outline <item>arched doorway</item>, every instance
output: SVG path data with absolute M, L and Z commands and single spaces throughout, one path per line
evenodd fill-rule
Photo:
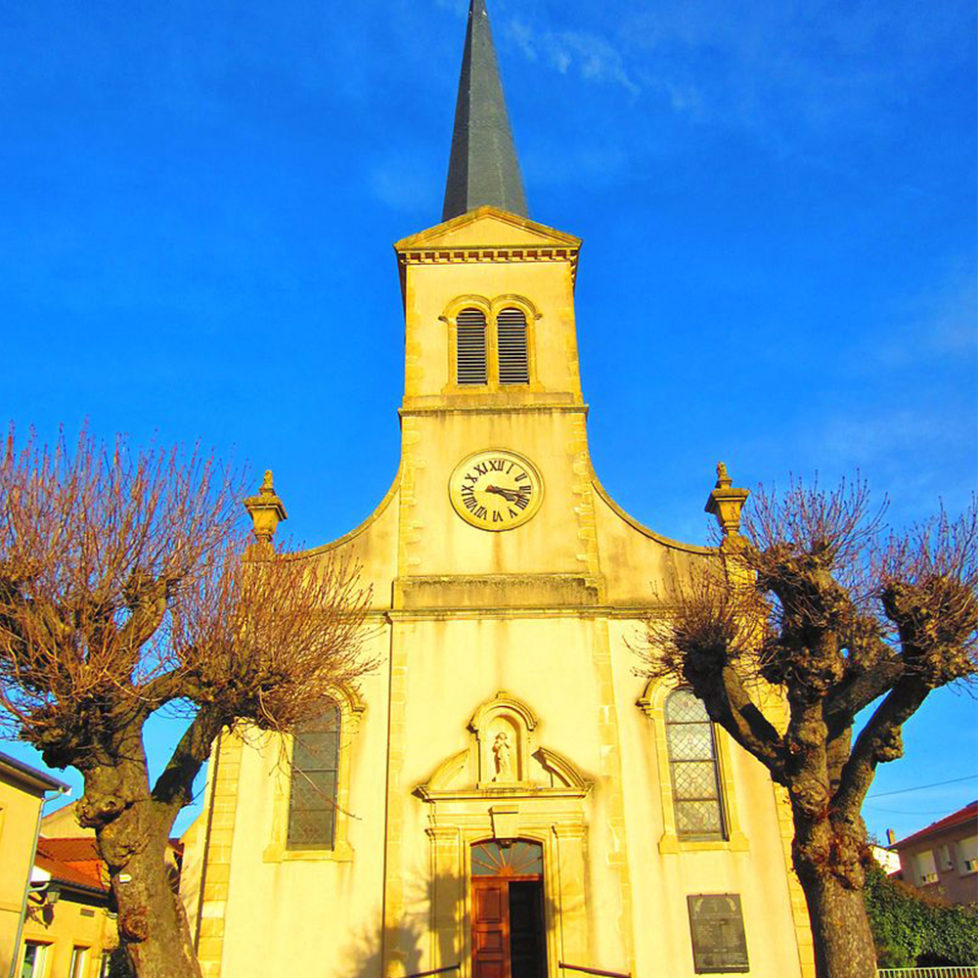
M 494 840 L 473 844 L 471 852 L 473 978 L 543 978 L 547 975 L 543 875 L 543 847 L 539 843 L 523 840 L 501 841 Z

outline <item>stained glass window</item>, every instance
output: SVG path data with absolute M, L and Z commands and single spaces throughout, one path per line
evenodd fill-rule
M 472 876 L 541 876 L 543 871 L 543 857 L 542 846 L 538 843 L 520 840 L 515 840 L 505 846 L 496 840 L 477 844 L 472 846 Z
M 692 840 L 718 840 L 726 837 L 713 726 L 702 702 L 687 688 L 679 688 L 668 696 L 665 706 L 665 723 L 672 781 L 676 829 L 678 838 Z
M 290 795 L 288 838 L 288 848 L 311 848 L 332 849 L 334 844 L 340 724 L 340 711 L 336 702 L 328 701 L 318 716 L 297 725 L 294 734 Z

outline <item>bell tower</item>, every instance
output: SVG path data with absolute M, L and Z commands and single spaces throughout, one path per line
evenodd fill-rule
M 525 585 L 533 575 L 550 602 L 556 589 L 575 591 L 575 602 L 599 589 L 593 527 L 587 525 L 592 505 L 574 311 L 574 289 L 580 239 L 530 220 L 484 0 L 470 1 L 442 223 L 396 243 L 405 315 L 405 394 L 401 409 L 402 449 L 399 572 L 395 594 L 409 607 L 452 599 L 426 582 L 468 578 L 464 596 L 478 604 L 511 600 L 531 601 Z M 519 575 L 523 586 L 509 588 Z

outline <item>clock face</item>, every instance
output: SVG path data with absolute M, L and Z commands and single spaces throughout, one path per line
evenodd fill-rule
M 480 529 L 497 531 L 511 529 L 528 521 L 537 511 L 542 501 L 543 483 L 538 471 L 526 458 L 507 450 L 488 450 L 475 453 L 458 464 L 451 475 L 449 489 L 452 506 L 462 519 Z

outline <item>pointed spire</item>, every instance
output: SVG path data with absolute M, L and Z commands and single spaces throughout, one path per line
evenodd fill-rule
M 485 0 L 471 0 L 459 86 L 449 168 L 442 219 L 447 220 L 480 206 L 488 204 L 521 216 L 528 216 L 524 189 L 504 99 Z

